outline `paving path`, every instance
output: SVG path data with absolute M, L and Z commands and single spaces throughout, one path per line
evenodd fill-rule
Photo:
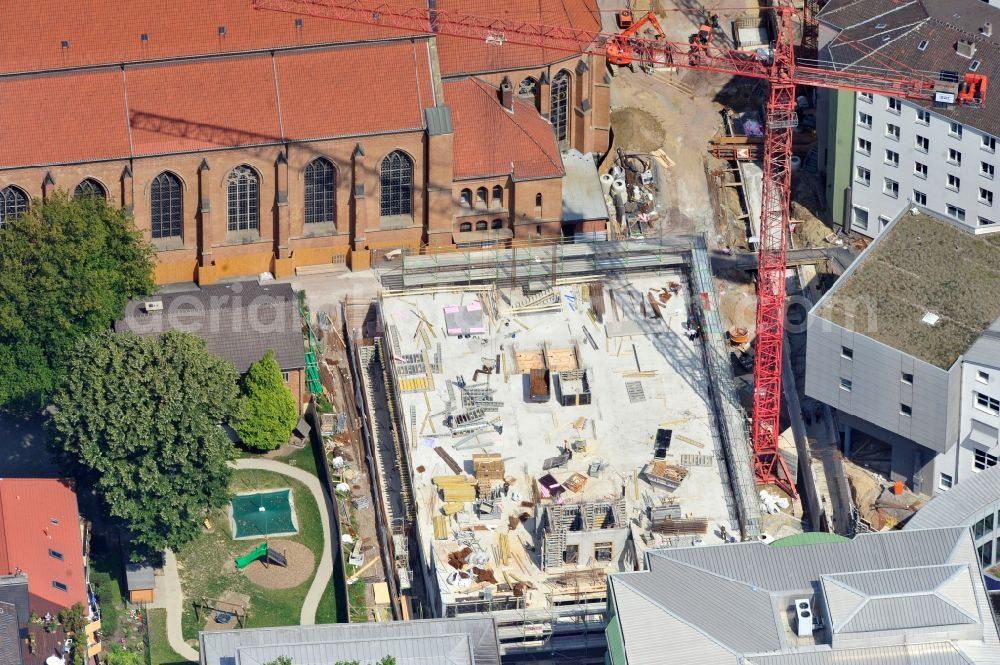
M 332 508 L 317 477 L 299 468 L 278 461 L 265 459 L 240 459 L 230 463 L 233 468 L 263 470 L 288 476 L 302 483 L 309 489 L 318 505 L 324 536 L 323 549 L 312 584 L 303 603 L 300 615 L 300 625 L 314 625 L 318 604 L 332 579 L 332 540 L 330 522 Z M 167 549 L 162 574 L 162 588 L 157 588 L 157 604 L 167 609 L 167 638 L 172 649 L 185 659 L 198 662 L 200 654 L 183 640 L 182 629 L 183 598 L 175 553 Z
M 163 582 L 162 589 L 157 588 L 157 603 L 163 605 L 167 612 L 167 636 L 168 642 L 173 650 L 184 659 L 195 662 L 199 662 L 199 653 L 184 641 L 182 631 L 183 597 L 175 553 L 168 549 L 165 554 L 162 572 Z
M 253 469 L 274 472 L 288 476 L 304 484 L 311 492 L 318 506 L 324 537 L 323 549 L 312 584 L 303 603 L 300 615 L 300 625 L 314 625 L 317 609 L 323 595 L 332 579 L 333 569 L 330 517 L 332 508 L 320 482 L 317 477 L 299 468 L 278 461 L 266 459 L 238 459 L 230 464 L 237 469 Z

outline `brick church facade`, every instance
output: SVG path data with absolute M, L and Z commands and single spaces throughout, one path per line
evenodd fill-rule
M 0 16 L 0 93 L 5 101 L 0 123 L 0 222 L 56 190 L 103 197 L 132 211 L 136 225 L 156 247 L 158 282 L 212 281 L 268 271 L 284 278 L 300 267 L 345 262 L 355 268 L 366 268 L 372 249 L 498 245 L 515 238 L 557 237 L 562 233 L 603 231 L 604 219 L 576 221 L 571 230 L 562 224 L 563 150 L 603 154 L 609 143 L 609 82 L 603 57 L 552 51 L 507 43 L 501 45 L 252 9 L 250 0 L 209 2 L 142 0 L 69 0 L 56 21 L 40 24 L 29 0 L 11 0 Z M 600 21 L 593 1 L 513 0 L 503 6 L 526 21 L 599 30 Z M 436 7 L 489 16 L 489 2 L 438 0 Z

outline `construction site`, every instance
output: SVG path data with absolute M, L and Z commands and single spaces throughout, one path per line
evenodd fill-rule
M 802 503 L 772 486 L 762 494 L 753 477 L 747 424 L 730 368 L 731 343 L 722 327 L 704 239 L 696 235 L 660 241 L 609 241 L 449 254 L 436 257 L 408 257 L 375 302 L 349 301 L 345 311 L 377 475 L 388 554 L 395 563 L 394 590 L 405 615 L 451 617 L 484 612 L 497 618 L 503 654 L 530 654 L 563 650 L 599 653 L 603 648 L 607 573 L 637 569 L 647 549 L 779 537 L 803 531 Z

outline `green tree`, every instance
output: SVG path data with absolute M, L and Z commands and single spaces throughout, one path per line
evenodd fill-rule
M 245 445 L 256 450 L 271 450 L 285 443 L 288 439 L 298 420 L 298 410 L 295 397 L 285 384 L 278 364 L 272 351 L 268 350 L 262 359 L 250 367 L 243 381 L 241 412 L 235 428 Z
M 25 406 L 41 404 L 59 383 L 68 356 L 83 335 L 107 328 L 121 316 L 130 297 L 153 292 L 153 249 L 135 229 L 128 214 L 96 196 L 76 200 L 58 192 L 47 201 L 35 200 L 27 212 L 6 222 L 0 232 L 0 405 L 16 403 Z
M 196 537 L 207 508 L 221 506 L 228 500 L 229 469 L 226 463 L 235 451 L 221 424 L 230 421 L 238 406 L 237 374 L 230 363 L 208 352 L 204 340 L 187 333 L 168 332 L 157 338 L 144 338 L 132 333 L 117 334 L 105 331 L 81 339 L 68 358 L 66 376 L 54 396 L 54 411 L 50 421 L 52 445 L 65 471 L 98 490 L 109 512 L 132 532 L 137 556 L 161 551 L 164 547 L 177 548 Z

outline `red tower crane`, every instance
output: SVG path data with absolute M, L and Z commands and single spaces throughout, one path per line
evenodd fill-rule
M 767 9 L 775 14 L 776 35 L 773 47 L 764 54 L 722 48 L 696 40 L 681 43 L 632 37 L 634 61 L 761 79 L 769 82 L 766 114 L 763 188 L 758 251 L 758 295 L 752 424 L 755 479 L 762 484 L 775 484 L 795 496 L 796 490 L 778 447 L 784 330 L 785 281 L 793 130 L 797 123 L 795 90 L 797 85 L 864 92 L 948 104 L 983 106 L 988 81 L 985 76 L 967 73 L 962 76 L 948 72 L 908 72 L 864 67 L 838 68 L 830 62 L 797 63 L 794 51 L 793 8 L 781 5 Z M 505 42 L 542 47 L 552 50 L 605 56 L 621 44 L 620 35 L 561 26 L 546 26 L 516 19 L 482 17 L 424 7 L 406 7 L 368 0 L 252 0 L 256 8 L 397 28 L 416 33 L 465 37 L 500 46 Z M 815 16 L 807 16 L 806 42 L 815 41 Z

